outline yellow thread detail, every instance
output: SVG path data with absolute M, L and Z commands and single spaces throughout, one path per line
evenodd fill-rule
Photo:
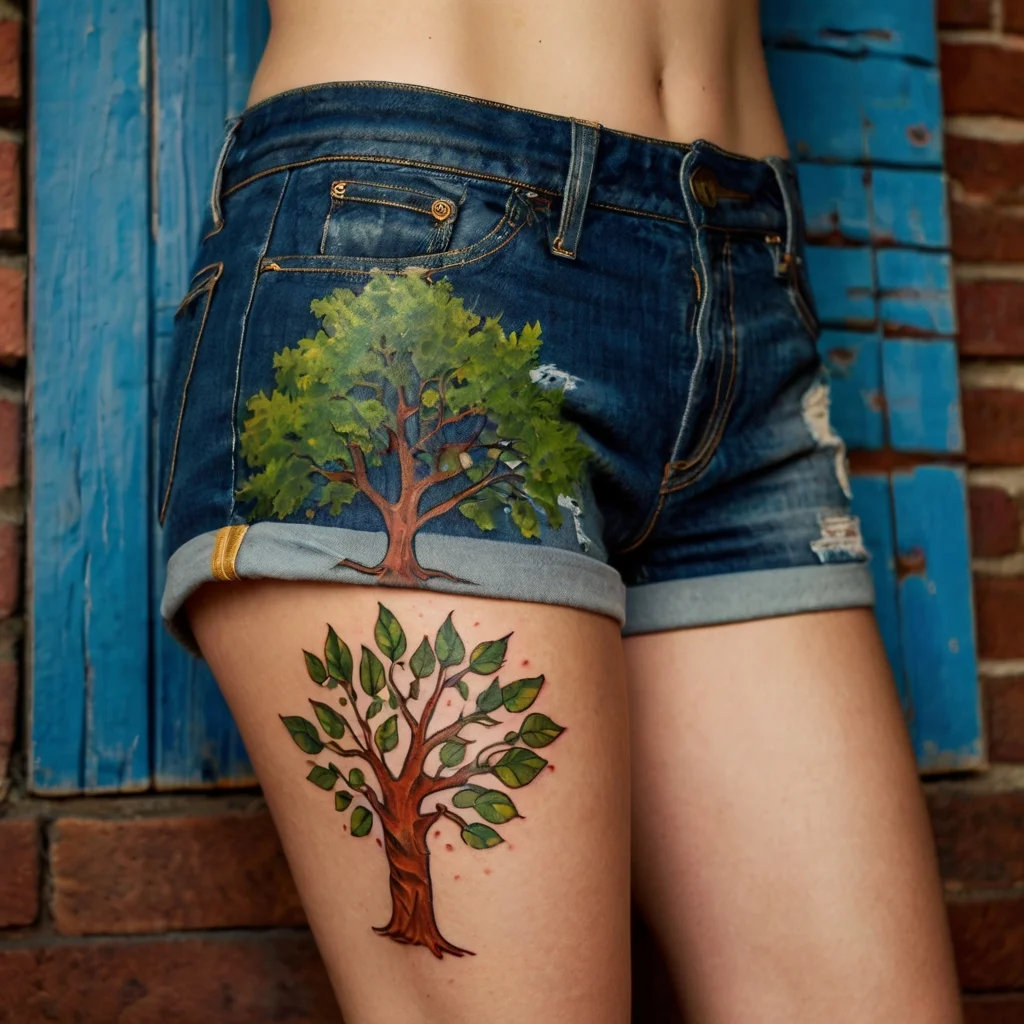
M 235 566 L 235 562 L 241 543 L 249 524 L 237 524 L 223 527 L 217 531 L 214 547 L 211 556 L 211 571 L 215 579 L 226 581 L 239 579 Z

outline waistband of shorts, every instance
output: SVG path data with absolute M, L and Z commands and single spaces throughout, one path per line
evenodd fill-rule
M 628 133 L 569 116 L 551 114 L 424 86 L 392 82 L 343 81 L 307 86 L 275 94 L 251 106 L 225 124 L 225 141 L 218 169 L 219 196 L 225 197 L 256 179 L 284 168 L 304 166 L 338 157 L 426 167 L 504 181 L 554 197 L 564 195 L 567 178 L 578 159 L 581 139 L 591 140 L 591 174 L 585 202 L 666 219 L 725 228 L 789 232 L 793 224 L 793 207 L 799 204 L 795 167 L 787 157 L 757 159 L 727 151 L 705 140 L 681 143 Z

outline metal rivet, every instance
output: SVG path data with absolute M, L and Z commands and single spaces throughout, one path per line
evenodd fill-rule
M 346 192 L 346 182 L 339 180 L 332 182 L 331 188 L 331 197 L 337 199 L 344 199 Z
M 443 221 L 447 219 L 451 216 L 453 209 L 452 204 L 445 200 L 438 199 L 433 202 L 431 208 L 431 213 L 434 218 L 439 221 Z

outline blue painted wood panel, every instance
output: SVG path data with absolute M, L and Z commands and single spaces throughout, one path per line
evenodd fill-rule
M 937 170 L 916 170 L 885 168 L 873 168 L 870 173 L 872 237 L 876 244 L 946 249 L 950 244 L 950 238 L 946 196 L 947 182 L 944 174 Z
M 771 48 L 768 53 L 769 72 L 791 149 L 798 158 L 847 163 L 898 164 L 917 166 L 939 166 L 942 156 L 942 122 L 938 72 L 936 68 L 885 58 L 845 59 L 829 53 Z
M 853 511 L 860 519 L 864 543 L 871 556 L 870 565 L 875 589 L 876 603 L 875 611 L 884 645 L 905 715 L 909 721 L 912 704 L 904 665 L 898 595 L 895 532 L 890 479 L 886 473 L 854 476 L 851 481 L 853 493 Z
M 155 254 L 154 408 L 159 409 L 173 329 L 173 314 L 185 292 L 201 217 L 208 201 L 213 167 L 222 140 L 225 117 L 241 113 L 267 31 L 266 4 L 260 0 L 229 0 L 215 4 L 205 0 L 153 0 L 155 41 L 159 55 L 156 111 L 159 145 L 154 159 L 157 186 Z M 253 783 L 254 777 L 242 742 L 207 664 L 192 658 L 169 636 L 160 620 L 158 608 L 168 556 L 153 507 L 153 604 L 155 787 L 165 789 Z M 151 456 L 156 463 L 156 431 Z
M 912 58 L 932 64 L 936 62 L 937 46 L 933 0 L 861 0 L 857 4 L 846 0 L 765 0 L 761 29 L 767 43 L 779 45 L 799 45 L 837 50 L 847 54 L 877 54 Z
M 959 467 L 925 466 L 892 475 L 899 566 L 899 605 L 903 657 L 911 701 L 910 727 L 920 767 L 926 771 L 947 771 L 977 766 L 982 760 L 980 704 L 978 695 L 976 654 L 970 580 L 965 471 Z
M 891 445 L 896 451 L 961 453 L 964 447 L 960 408 L 957 348 L 953 341 L 924 341 L 886 340 L 882 347 L 882 371 Z
M 951 259 L 948 253 L 938 253 L 901 249 L 885 249 L 877 252 L 877 273 L 880 304 L 879 313 L 886 334 L 912 334 L 920 336 L 951 336 L 956 330 L 952 288 Z
M 807 249 L 808 274 L 812 285 L 820 318 L 824 325 L 840 329 L 852 328 L 873 329 L 877 320 L 874 258 L 870 248 L 848 248 L 813 246 Z
M 32 95 L 31 300 L 32 309 L 30 634 L 31 700 L 29 788 L 41 794 L 138 789 L 149 786 L 149 481 L 148 438 L 149 132 L 145 6 L 130 0 L 97 0 L 82 4 L 36 0 Z

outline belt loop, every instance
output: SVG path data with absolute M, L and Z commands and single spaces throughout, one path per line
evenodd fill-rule
M 597 123 L 578 119 L 571 119 L 571 148 L 569 169 L 563 191 L 561 214 L 557 233 L 551 244 L 551 252 L 556 255 L 572 259 L 576 258 L 599 142 L 601 125 Z
M 783 253 L 776 270 L 776 276 L 782 276 L 789 271 L 792 264 L 799 258 L 796 251 L 795 221 L 795 199 L 788 178 L 788 172 L 783 161 L 778 156 L 766 156 L 765 161 L 772 168 L 777 180 L 783 201 L 786 220 L 786 229 Z
M 235 136 L 235 130 L 242 120 L 241 116 L 226 118 L 224 125 L 224 138 L 215 169 L 210 198 L 210 204 L 215 232 L 220 230 L 224 223 L 221 207 L 221 188 L 224 168 L 227 156 Z

